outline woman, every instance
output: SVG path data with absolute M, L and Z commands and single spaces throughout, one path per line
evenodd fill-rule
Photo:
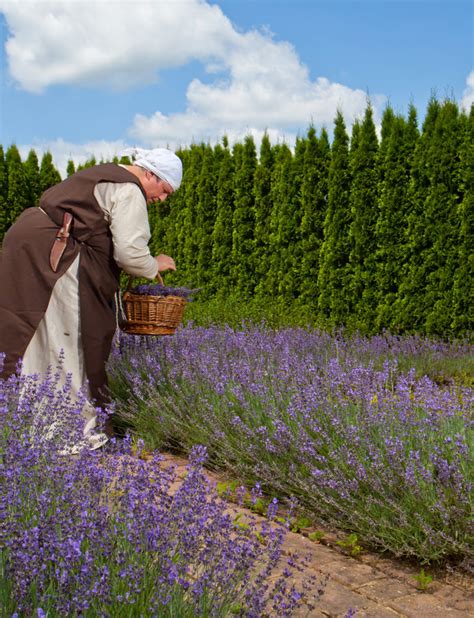
M 82 170 L 47 190 L 41 197 L 39 207 L 25 210 L 5 235 L 0 260 L 0 352 L 5 353 L 2 377 L 6 377 L 16 371 L 20 359 L 22 375 L 45 374 L 49 368 L 56 368 L 60 354 L 64 359 L 62 365 L 63 383 L 68 373 L 72 374 L 72 395 L 76 396 L 82 388 L 89 389 L 90 401 L 82 410 L 86 420 L 84 434 L 93 449 L 100 446 L 107 440 L 105 434 L 95 432 L 96 414 L 93 404 L 105 404 L 107 379 L 105 369 L 117 323 L 114 299 L 119 290 L 119 277 L 121 269 L 133 276 L 154 279 L 159 271 L 175 268 L 174 260 L 166 255 L 151 256 L 148 246 L 150 234 L 146 202 L 163 201 L 180 186 L 182 175 L 181 160 L 169 150 L 160 148 L 151 150 L 133 149 L 123 153 L 134 157 L 132 165 L 103 164 Z

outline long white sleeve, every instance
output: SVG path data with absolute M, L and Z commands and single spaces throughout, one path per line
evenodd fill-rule
M 158 266 L 148 247 L 148 243 L 151 237 L 145 200 L 139 188 L 134 183 L 100 183 L 95 186 L 94 194 L 99 204 L 104 211 L 104 216 L 109 224 L 112 235 L 114 247 L 114 258 L 120 268 L 131 275 L 151 279 L 155 278 L 158 271 Z

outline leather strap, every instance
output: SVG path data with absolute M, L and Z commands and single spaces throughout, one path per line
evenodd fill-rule
M 70 235 L 70 230 L 73 220 L 71 213 L 65 212 L 63 219 L 63 223 L 56 236 L 50 255 L 50 265 L 53 271 L 56 272 L 61 258 L 66 248 L 68 238 Z

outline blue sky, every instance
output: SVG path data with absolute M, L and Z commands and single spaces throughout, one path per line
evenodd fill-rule
M 440 98 L 453 97 L 464 107 L 474 100 L 473 43 L 473 2 L 469 0 L 218 0 L 214 2 L 195 0 L 0 0 L 1 70 L 0 113 L 0 143 L 5 147 L 15 142 L 24 156 L 32 146 L 39 154 L 49 149 L 62 174 L 70 157 L 78 163 L 91 156 L 108 158 L 129 145 L 178 147 L 201 140 L 214 142 L 226 134 L 235 142 L 252 132 L 258 142 L 265 129 L 273 141 L 284 140 L 291 145 L 296 135 L 305 132 L 311 122 L 332 132 L 332 120 L 340 107 L 349 127 L 363 112 L 369 95 L 378 122 L 387 103 L 404 115 L 411 101 L 416 105 L 421 122 L 432 91 Z

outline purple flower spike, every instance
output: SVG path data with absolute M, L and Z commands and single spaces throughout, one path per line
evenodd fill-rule
M 258 326 L 201 328 L 189 324 L 172 339 L 146 342 L 134 337 L 124 337 L 109 366 L 117 417 L 150 442 L 189 453 L 194 444 L 207 446 L 207 465 L 223 468 L 245 488 L 259 484 L 266 495 L 276 495 L 288 506 L 296 495 L 295 517 L 301 512 L 342 531 L 353 533 L 363 545 L 427 563 L 459 562 L 468 565 L 474 559 L 470 537 L 472 479 L 472 410 L 474 406 L 474 391 L 467 380 L 445 379 L 436 368 L 457 369 L 457 376 L 466 376 L 474 349 L 468 342 L 435 342 L 415 336 L 395 337 L 386 334 L 371 338 L 299 328 L 273 330 Z M 245 501 L 247 489 L 235 489 L 235 498 Z
M 227 506 L 211 488 L 201 469 L 208 459 L 206 446 L 196 446 L 192 449 L 188 473 L 181 483 L 177 482 L 175 470 L 161 467 L 162 457 L 143 457 L 143 444 L 130 436 L 109 442 L 104 448 L 93 452 L 85 449 L 73 456 L 64 453 L 64 446 L 82 426 L 81 405 L 71 400 L 68 385 L 60 388 L 53 373 L 43 383 L 35 377 L 12 378 L 0 382 L 0 475 L 3 479 L 0 501 L 0 568 L 8 586 L 2 593 L 3 611 L 10 616 L 82 616 L 159 615 L 216 616 L 230 615 L 237 606 L 242 615 L 257 617 L 276 607 L 276 615 L 285 616 L 303 603 L 300 595 L 279 578 L 272 577 L 282 555 L 283 534 L 276 534 L 251 522 L 240 529 L 226 511 Z

